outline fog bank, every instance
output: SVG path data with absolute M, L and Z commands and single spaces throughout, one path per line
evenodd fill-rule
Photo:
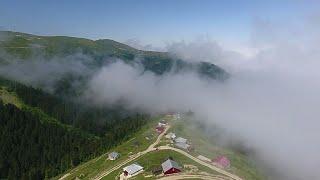
M 23 83 L 34 87 L 41 88 L 49 92 L 53 92 L 58 81 L 68 77 L 68 75 L 71 76 L 85 77 L 91 75 L 95 69 L 89 68 L 88 64 L 92 63 L 92 59 L 89 57 L 80 53 L 75 54 L 65 57 L 66 58 L 54 57 L 48 59 L 41 56 L 32 57 L 26 60 L 22 60 L 11 56 L 4 52 L 1 52 L 0 55 L 3 58 L 2 63 L 0 60 L 0 75 L 9 79 L 18 81 Z M 74 86 L 78 86 L 77 85 L 76 79 L 73 83 Z
M 320 54 L 318 50 L 319 44 L 319 38 L 313 36 L 318 33 L 318 24 L 311 25 L 306 21 L 308 29 L 300 31 L 302 25 L 296 27 L 292 25 L 278 27 L 274 30 L 275 25 L 263 21 L 254 25 L 252 40 L 250 45 L 256 53 L 253 57 L 247 57 L 231 50 L 224 50 L 214 42 L 204 42 L 199 41 L 188 43 L 183 42 L 173 44 L 172 49 L 173 55 L 188 59 L 208 59 L 223 65 L 231 71 L 232 77 L 224 83 L 209 83 L 201 79 L 196 75 L 191 73 L 183 74 L 169 74 L 165 76 L 159 77 L 151 73 L 145 73 L 140 69 L 118 63 L 105 67 L 92 78 L 88 92 L 94 103 L 114 103 L 118 101 L 125 102 L 127 107 L 152 112 L 162 112 L 168 110 L 184 111 L 191 110 L 203 121 L 216 124 L 240 139 L 248 146 L 256 151 L 256 157 L 261 166 L 268 167 L 266 170 L 271 179 L 320 179 L 317 168 L 320 164 L 320 157 L 318 153 L 320 149 L 320 131 L 318 130 L 320 113 L 318 109 L 320 105 L 320 85 L 319 80 L 320 76 L 319 65 Z M 273 31 L 264 31 L 269 28 Z

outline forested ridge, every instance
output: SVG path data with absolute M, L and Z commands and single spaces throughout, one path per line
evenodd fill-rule
M 24 104 L 22 108 L 18 108 L 11 104 L 4 104 L 1 100 L 0 105 L 0 178 L 17 179 L 42 179 L 55 176 L 80 163 L 96 156 L 104 152 L 128 138 L 144 124 L 148 117 L 145 115 L 134 113 L 126 113 L 121 109 L 111 109 L 99 107 L 87 107 L 68 100 L 62 99 L 53 95 L 46 93 L 41 90 L 26 86 L 16 82 L 6 80 L 0 78 L 0 86 L 5 86 L 10 91 L 14 91 Z

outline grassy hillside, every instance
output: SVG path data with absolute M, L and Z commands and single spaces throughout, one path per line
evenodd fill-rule
M 11 58 L 29 59 L 33 57 L 37 57 L 42 56 L 46 58 L 55 57 L 63 57 L 77 53 L 82 53 L 94 59 L 94 66 L 100 66 L 106 62 L 109 57 L 114 57 L 122 59 L 125 63 L 131 63 L 134 61 L 138 61 L 143 64 L 146 71 L 151 71 L 160 75 L 172 71 L 185 71 L 192 70 L 200 73 L 200 75 L 214 79 L 224 79 L 228 77 L 228 73 L 216 65 L 205 62 L 199 63 L 188 63 L 180 59 L 171 58 L 167 52 L 158 52 L 137 50 L 129 46 L 109 39 L 97 40 L 96 41 L 88 39 L 62 36 L 38 36 L 29 34 L 5 31 L 0 31 L 0 49 L 13 57 Z
M 122 173 L 122 168 L 131 164 L 135 162 L 144 167 L 144 172 L 135 177 L 135 179 L 157 179 L 152 173 L 153 169 L 161 167 L 161 164 L 169 158 L 173 158 L 182 168 L 183 173 L 191 173 L 195 174 L 200 172 L 204 172 L 209 173 L 213 175 L 215 175 L 219 174 L 219 173 L 199 164 L 188 158 L 187 158 L 183 155 L 171 150 L 161 150 L 163 151 L 153 152 L 149 153 L 137 159 L 136 161 L 128 163 L 118 170 L 101 179 L 104 179 L 102 180 L 114 179 Z
M 122 173 L 122 168 L 133 163 L 137 163 L 144 167 L 144 171 L 140 174 L 134 177 L 134 179 L 156 179 L 163 176 L 163 175 L 156 176 L 152 174 L 152 170 L 159 168 L 162 162 L 169 158 L 173 158 L 177 162 L 183 167 L 182 174 L 195 175 L 203 174 L 218 175 L 223 175 L 214 170 L 201 164 L 178 152 L 171 150 L 157 150 L 144 154 L 138 158 L 130 161 L 125 161 L 131 158 L 130 157 L 140 153 L 156 140 L 157 133 L 156 135 L 154 128 L 159 120 L 166 118 L 171 127 L 168 132 L 175 132 L 177 136 L 179 136 L 187 138 L 194 148 L 194 151 L 188 152 L 191 156 L 196 157 L 202 155 L 212 159 L 220 155 L 227 156 L 231 162 L 231 168 L 223 169 L 246 180 L 261 180 L 266 179 L 262 174 L 255 166 L 254 162 L 252 162 L 246 154 L 235 149 L 221 146 L 215 142 L 214 138 L 205 134 L 203 129 L 199 123 L 194 123 L 192 119 L 184 118 L 180 120 L 174 120 L 167 116 L 168 117 L 159 116 L 158 118 L 154 118 L 150 123 L 146 125 L 139 131 L 133 135 L 133 138 L 109 150 L 109 152 L 115 151 L 121 154 L 120 158 L 114 161 L 108 160 L 108 153 L 87 162 L 55 178 L 58 179 L 63 176 L 65 180 L 78 179 L 91 179 L 104 172 L 110 172 L 101 179 L 118 179 L 120 174 Z M 164 137 L 163 136 L 157 147 L 172 146 L 170 140 Z M 119 164 L 121 165 L 112 171 L 108 171 Z
M 175 133 L 178 137 L 180 136 L 186 138 L 190 141 L 192 145 L 195 149 L 191 154 L 196 157 L 199 155 L 202 155 L 209 158 L 209 159 L 213 159 L 221 155 L 225 156 L 229 159 L 231 163 L 231 168 L 227 170 L 247 180 L 260 180 L 267 179 L 263 175 L 256 167 L 255 163 L 244 153 L 235 148 L 226 147 L 222 147 L 218 142 L 217 138 L 210 136 L 205 133 L 205 127 L 200 122 L 196 123 L 189 117 L 185 117 L 184 119 L 179 121 L 175 121 L 171 131 Z M 210 128 L 211 134 L 216 129 Z
M 108 153 L 84 163 L 68 172 L 54 178 L 54 179 L 58 179 L 63 176 L 66 180 L 79 179 L 91 179 L 103 172 L 123 162 L 133 155 L 144 150 L 155 141 L 158 135 L 155 131 L 154 128 L 157 124 L 164 116 L 159 116 L 152 119 L 148 124 L 144 125 L 142 129 L 137 132 L 127 141 L 109 150 L 109 152 L 115 151 L 121 154 L 117 160 L 113 161 L 108 160 Z M 104 179 L 115 179 L 122 171 L 123 167 L 136 162 L 144 167 L 144 172 L 136 177 L 134 179 L 156 179 L 156 177 L 152 175 L 152 170 L 159 167 L 161 163 L 168 159 L 169 157 L 172 158 L 180 164 L 183 168 L 184 173 L 199 173 L 204 172 L 212 174 L 220 174 L 215 171 L 211 169 L 199 164 L 188 158 L 174 151 L 170 150 L 163 150 L 159 151 L 156 151 L 145 154 L 135 160 L 125 164 L 119 168 L 103 178 Z

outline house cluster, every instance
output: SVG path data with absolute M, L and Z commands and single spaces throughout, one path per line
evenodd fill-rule
M 162 174 L 167 175 L 181 172 L 182 170 L 182 168 L 178 163 L 171 159 L 168 159 L 162 163 L 160 168 L 153 170 L 153 174 L 158 175 L 164 173 Z M 143 171 L 144 168 L 138 164 L 136 163 L 134 163 L 130 165 L 123 168 L 123 175 L 128 178 L 136 175 Z
M 203 161 L 208 163 L 212 163 L 212 164 L 221 168 L 230 168 L 230 166 L 231 164 L 229 159 L 225 156 L 217 156 L 216 158 L 212 159 L 210 159 L 204 156 L 200 155 L 198 156 L 197 157 L 197 158 Z
M 174 138 L 175 146 L 181 149 L 190 151 L 191 150 L 191 146 L 189 142 L 188 144 L 188 140 L 182 137 L 179 137 L 175 139 Z
M 166 120 L 162 119 L 164 120 L 159 121 L 156 127 L 155 128 L 156 132 L 160 134 L 163 132 L 164 132 L 166 124 L 167 125 L 168 124 Z
M 167 134 L 164 136 L 168 139 L 172 140 L 172 143 L 174 143 L 174 145 L 178 148 L 185 150 L 191 151 L 192 149 L 191 143 L 189 142 L 188 141 L 188 140 L 182 137 L 177 137 L 175 133 L 171 132 Z

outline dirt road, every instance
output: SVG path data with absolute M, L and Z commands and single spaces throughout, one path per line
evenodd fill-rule
M 221 174 L 226 176 L 227 177 L 222 176 L 200 175 L 177 175 L 160 178 L 165 180 L 186 179 L 192 179 L 196 178 L 203 179 L 224 180 L 242 180 L 241 178 L 224 170 L 210 164 L 202 161 L 184 151 L 183 150 L 172 147 L 166 146 L 161 146 L 157 148 L 159 149 L 157 150 L 172 150 L 181 154 L 195 161 L 200 164 L 220 173 Z M 156 150 L 155 146 L 159 144 L 161 140 L 161 139 L 168 130 L 170 127 L 170 125 L 167 125 L 164 131 L 157 137 L 156 141 L 152 144 L 145 150 L 129 157 L 127 160 L 123 161 L 110 169 L 104 171 L 99 174 L 92 179 L 97 180 L 99 180 L 113 172 L 117 170 L 126 164 L 136 159 L 145 154 Z M 63 180 L 66 175 L 59 179 Z
M 60 178 L 59 179 L 59 180 L 63 180 L 64 179 L 70 175 L 70 173 L 68 173 L 66 174 Z
M 224 175 L 227 176 L 225 179 L 228 177 L 234 180 L 242 180 L 241 178 L 224 170 L 210 164 L 202 161 L 192 156 L 186 152 L 182 150 L 173 147 L 165 146 L 161 146 L 157 148 L 160 150 L 172 150 L 184 155 L 202 165 L 207 167 Z M 116 166 L 111 169 L 104 172 L 94 178 L 95 180 L 99 180 L 104 177 L 131 161 L 151 151 L 153 151 L 155 150 L 155 146 L 159 143 L 164 134 L 167 132 L 170 127 L 169 125 L 168 125 L 163 133 L 160 134 L 155 142 L 148 147 L 145 151 L 137 153 L 136 155 L 122 162 Z M 219 178 L 221 179 L 221 175 Z
M 170 127 L 170 125 L 167 125 L 164 131 L 159 135 L 154 143 L 150 145 L 147 149 L 132 156 L 128 159 L 115 166 L 112 168 L 101 173 L 94 178 L 94 180 L 99 180 L 108 175 L 114 171 L 120 168 L 126 164 L 132 161 L 149 152 L 156 150 L 155 146 L 159 143 L 161 139 L 168 130 Z
M 175 148 L 173 147 L 165 146 L 161 146 L 157 148 L 160 150 L 172 150 L 184 155 L 200 164 L 209 168 L 222 174 L 235 180 L 242 180 L 241 178 L 224 170 L 210 164 L 200 160 L 197 158 L 180 149 Z
M 230 178 L 224 176 L 214 175 L 200 175 L 202 174 L 196 175 L 197 174 L 193 175 L 179 174 L 175 174 L 177 175 L 173 175 L 160 178 L 157 180 L 173 180 L 190 179 L 195 179 L 212 180 L 230 180 Z

